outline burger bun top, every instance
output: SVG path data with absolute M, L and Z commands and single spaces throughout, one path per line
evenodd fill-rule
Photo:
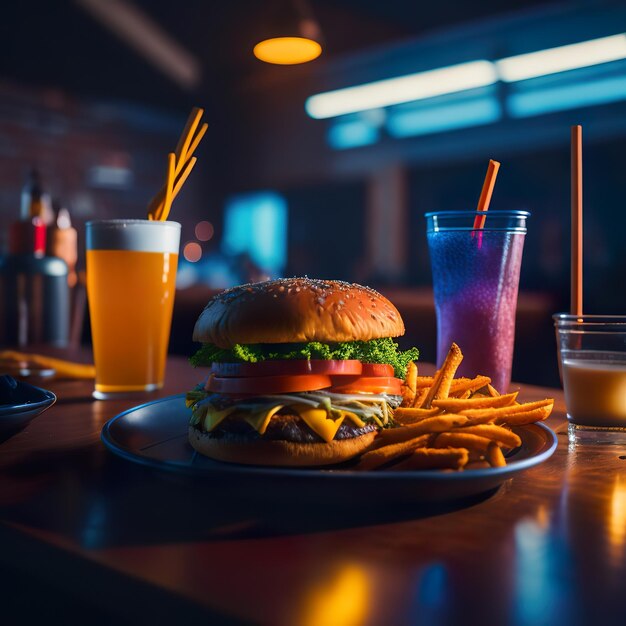
M 304 278 L 288 278 L 234 287 L 218 294 L 209 301 L 195 325 L 193 336 L 194 341 L 214 344 L 223 349 L 232 348 L 235 344 L 294 343 L 317 341 L 327 343 L 353 341 L 402 336 L 405 331 L 403 321 L 396 307 L 382 295 L 367 287 L 334 280 L 320 280 Z

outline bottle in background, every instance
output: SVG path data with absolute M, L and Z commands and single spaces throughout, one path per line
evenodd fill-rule
M 36 217 L 41 218 L 46 226 L 51 224 L 54 217 L 49 196 L 44 190 L 40 173 L 37 169 L 33 168 L 29 173 L 27 180 L 22 190 L 20 217 L 21 221 L 27 222 Z
M 55 218 L 52 225 L 48 228 L 47 237 L 47 252 L 49 256 L 57 257 L 63 259 L 66 263 L 68 267 L 68 283 L 71 288 L 75 286 L 77 282 L 76 266 L 78 257 L 77 232 L 72 226 L 71 218 L 68 209 L 63 207 L 57 202 L 58 207 L 55 207 Z
M 69 336 L 70 306 L 67 263 L 59 258 L 45 256 L 46 244 L 46 227 L 41 217 L 34 217 L 28 220 L 16 222 L 11 226 L 9 237 L 9 255 L 0 258 L 0 344 L 23 347 L 36 344 L 47 344 L 66 347 Z

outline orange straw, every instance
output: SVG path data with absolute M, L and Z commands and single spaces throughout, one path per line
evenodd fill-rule
M 197 148 L 200 142 L 204 136 L 208 128 L 208 124 L 204 123 L 200 128 L 198 132 L 185 152 L 185 156 L 184 160 L 181 159 L 177 164 L 175 172 L 177 176 L 184 168 L 189 162 L 193 154 Z
M 498 172 L 500 165 L 498 161 L 490 160 L 477 208 L 477 211 L 485 212 L 486 213 L 489 207 Z M 485 223 L 486 217 L 485 215 L 480 216 L 478 214 L 475 218 L 473 228 L 476 229 L 482 229 Z
M 570 312 L 581 317 L 583 310 L 582 302 L 583 298 L 582 261 L 583 246 L 582 181 L 582 125 L 571 126 L 571 299 Z
M 172 202 L 188 176 L 196 161 L 193 155 L 208 128 L 208 124 L 204 123 L 198 130 L 198 126 L 204 112 L 202 108 L 194 107 L 189 116 L 183 132 L 179 139 L 175 153 L 168 154 L 168 176 L 165 184 L 150 201 L 148 205 L 148 220 L 166 220 L 170 210 Z M 170 168 L 172 157 L 173 159 L 173 169 Z
M 171 193 L 171 196 L 168 207 L 162 205 L 163 211 L 159 215 L 159 219 L 164 220 L 168 218 L 172 203 L 177 196 L 197 161 L 197 157 L 192 157 L 179 177 L 176 181 Z
M 191 141 L 195 133 L 204 111 L 202 108 L 197 107 L 193 107 L 188 119 L 182 135 L 180 137 L 175 151 L 177 163 L 180 163 L 176 173 L 182 169 L 182 165 L 185 163 Z
M 166 181 L 166 190 L 164 202 L 159 213 L 158 212 L 157 218 L 162 221 L 166 220 L 171 208 L 173 190 L 174 186 L 176 159 L 175 153 L 168 153 L 168 167 Z

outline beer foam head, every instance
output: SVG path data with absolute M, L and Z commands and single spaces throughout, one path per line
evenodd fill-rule
M 179 223 L 168 221 L 158 221 L 123 219 L 88 221 L 86 227 L 86 244 L 87 250 L 123 250 L 149 252 L 170 253 L 177 254 L 179 250 L 180 234 L 181 227 Z

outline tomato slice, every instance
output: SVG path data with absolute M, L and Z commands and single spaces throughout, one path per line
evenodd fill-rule
M 375 377 L 363 376 L 350 379 L 333 379 L 333 386 L 330 390 L 331 392 L 340 393 L 386 393 L 394 395 L 401 395 L 401 390 L 402 380 L 394 377 Z
M 313 374 L 302 374 L 300 375 L 287 375 L 244 377 L 221 377 L 213 375 L 209 377 L 205 386 L 206 390 L 216 393 L 229 394 L 239 394 L 262 395 L 311 391 L 330 387 L 332 383 L 330 376 Z
M 368 363 L 363 363 L 361 375 L 367 377 L 394 377 L 394 371 L 393 366 L 388 364 Z
M 357 376 L 362 374 L 362 363 L 357 360 L 270 360 L 257 363 L 213 363 L 209 371 L 219 377 L 246 377 L 269 376 L 285 376 L 310 374 L 329 375 L 346 375 Z

